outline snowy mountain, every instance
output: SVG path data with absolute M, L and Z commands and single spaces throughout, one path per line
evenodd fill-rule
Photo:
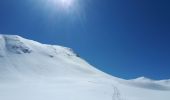
M 78 56 L 73 50 L 69 48 L 56 45 L 49 45 L 43 44 L 14 35 L 0 35 L 0 100 L 170 100 L 170 80 L 161 80 L 157 81 L 142 77 L 136 79 L 128 80 L 123 79 L 111 76 L 97 69 Z

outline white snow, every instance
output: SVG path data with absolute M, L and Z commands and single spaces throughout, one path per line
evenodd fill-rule
M 157 81 L 142 77 L 135 79 L 131 80 L 127 80 L 111 76 L 97 69 L 79 57 L 74 53 L 72 49 L 56 45 L 49 45 L 43 44 L 14 35 L 0 35 L 0 100 L 170 100 L 170 80 L 163 80 Z

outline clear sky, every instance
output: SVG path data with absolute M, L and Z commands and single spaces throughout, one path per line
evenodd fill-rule
M 58 1 L 54 0 L 0 0 L 0 34 L 16 34 L 26 38 L 49 44 L 56 44 L 69 47 L 79 54 L 81 57 L 85 59 L 93 65 L 103 71 L 118 77 L 129 79 L 138 77 L 143 76 L 155 79 L 166 79 L 170 78 L 170 0 L 73 0 L 62 0 Z

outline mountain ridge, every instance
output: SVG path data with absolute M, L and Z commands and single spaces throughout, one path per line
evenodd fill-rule
M 22 72 L 22 74 L 23 74 L 29 70 L 32 70 L 32 74 L 37 72 L 37 74 L 44 74 L 44 71 L 46 75 L 49 74 L 53 73 L 53 75 L 56 73 L 55 77 L 58 73 L 63 74 L 61 73 L 67 72 L 66 74 L 71 73 L 68 75 L 74 75 L 75 72 L 80 74 L 84 74 L 83 73 L 88 75 L 90 73 L 94 75 L 97 75 L 98 71 L 100 73 L 104 73 L 94 68 L 88 63 L 84 60 L 77 56 L 77 54 L 73 52 L 73 50 L 69 48 L 56 45 L 52 45 L 42 44 L 41 43 L 30 40 L 28 40 L 16 35 L 0 35 L 0 40 L 1 42 L 2 40 L 0 49 L 1 53 L 0 52 L 2 62 L 6 62 L 6 64 L 4 63 L 0 63 L 0 66 L 8 67 L 8 69 L 10 69 L 9 67 L 13 68 L 14 69 L 18 71 L 16 72 Z M 30 64 L 30 66 L 28 67 L 24 67 L 22 66 L 26 64 L 26 65 Z M 37 61 L 33 60 L 33 58 L 36 58 Z M 38 63 L 40 62 L 45 62 L 43 63 Z M 64 64 L 64 67 L 60 67 L 63 66 Z
M 37 51 L 30 46 L 33 45 L 33 46 L 38 45 L 41 49 L 45 49 L 41 47 L 45 46 L 43 47 L 47 48 L 50 48 L 54 50 L 55 52 L 57 54 L 64 53 L 69 56 L 73 56 L 78 57 L 80 56 L 74 52 L 71 48 L 65 47 L 58 45 L 41 44 L 40 42 L 35 41 L 27 39 L 24 38 L 18 35 L 10 35 L 0 34 L 0 57 L 2 57 L 6 51 L 7 49 L 7 52 L 11 52 L 15 54 L 30 53 L 35 52 Z M 137 81 L 141 80 L 142 81 L 169 81 L 170 79 L 155 80 L 142 76 L 143 77 L 139 77 L 135 79 L 131 79 L 129 80 Z M 53 54 L 49 54 L 48 56 L 52 58 L 54 57 L 54 52 Z M 62 49 L 59 51 L 55 51 L 57 49 Z

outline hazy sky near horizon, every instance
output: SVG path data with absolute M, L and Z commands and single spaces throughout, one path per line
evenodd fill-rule
M 143 76 L 155 79 L 166 79 L 170 78 L 170 5 L 170 1 L 166 0 L 70 0 L 65 0 L 61 2 L 58 0 L 58 3 L 54 0 L 0 0 L 0 34 L 16 34 L 26 38 L 38 41 L 43 43 L 50 44 L 56 44 L 72 48 L 76 52 L 83 58 L 99 69 L 115 76 L 128 79 Z

